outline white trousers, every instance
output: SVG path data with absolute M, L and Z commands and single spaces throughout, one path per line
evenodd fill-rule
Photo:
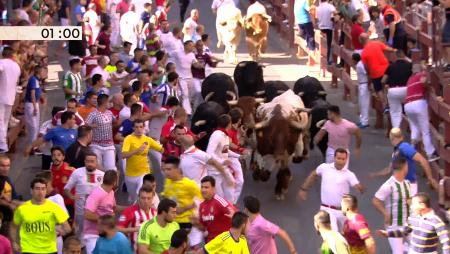
M 215 179 L 216 183 L 215 190 L 216 188 L 216 194 L 226 199 L 227 201 L 232 202 L 234 201 L 234 197 L 235 193 L 234 187 L 229 185 L 222 174 L 218 172 L 207 173 Z
M 367 125 L 369 124 L 369 120 L 370 100 L 370 94 L 367 83 L 362 83 L 360 84 L 359 85 L 359 90 L 358 99 L 360 111 L 360 123 L 363 125 Z
M 231 166 L 233 170 L 233 174 L 235 181 L 235 185 L 234 189 L 233 198 L 234 199 L 230 200 L 233 204 L 236 204 L 241 194 L 243 188 L 244 180 L 242 168 L 239 158 L 229 157 L 229 159 L 231 162 Z
M 131 204 L 135 203 L 136 199 L 137 201 L 139 189 L 141 188 L 143 183 L 143 179 L 144 175 L 141 176 L 134 176 L 136 177 L 129 176 L 125 176 L 124 180 L 127 187 L 128 197 L 128 203 Z
M 75 201 L 75 207 L 74 226 L 74 230 L 77 237 L 83 244 L 84 242 L 83 236 L 83 232 L 84 226 L 83 228 L 84 222 L 84 212 L 86 200 L 87 196 L 84 196 L 79 198 L 79 199 Z
M 33 104 L 29 102 L 25 102 L 25 124 L 27 129 L 28 135 L 28 140 L 30 145 L 34 140 L 36 140 L 39 133 L 40 112 L 39 106 L 37 106 L 37 112 L 36 116 L 33 115 L 34 107 L 33 109 Z
M 11 115 L 12 106 L 0 103 L 0 149 L 5 150 L 3 151 L 8 151 L 7 135 L 8 127 L 9 122 Z
M 392 126 L 394 128 L 400 128 L 401 123 L 402 119 L 402 103 L 404 102 L 406 95 L 406 85 L 405 87 L 401 87 L 389 88 L 387 93 L 387 97 L 389 106 L 389 109 Z
M 325 162 L 328 163 L 333 163 L 334 161 L 334 157 L 335 149 L 330 147 L 327 147 L 326 153 L 326 157 Z M 345 167 L 348 168 L 350 157 L 350 153 L 348 149 L 347 148 L 348 156 L 347 161 Z
M 85 246 L 86 254 L 92 254 L 93 251 L 95 247 L 97 241 L 99 237 L 98 235 L 88 234 L 86 234 L 83 239 L 84 241 Z
M 404 254 L 404 252 L 406 249 L 404 245 L 404 239 L 403 237 L 395 238 L 390 237 L 389 239 L 388 237 L 389 244 L 391 248 L 392 254 Z M 397 226 L 387 226 L 386 230 L 395 230 L 400 229 L 403 227 Z
M 97 155 L 98 165 L 102 165 L 102 169 L 103 171 L 112 170 L 117 170 L 115 162 L 115 149 L 114 145 L 108 146 L 101 146 L 92 144 L 91 147 L 92 151 Z
M 346 218 L 342 212 L 343 211 L 338 210 L 323 206 L 320 206 L 320 210 L 328 212 L 330 216 L 331 226 L 332 230 L 339 232 L 342 232 L 343 226 Z
M 429 123 L 428 105 L 425 99 L 417 100 L 405 104 L 405 111 L 407 116 L 411 131 L 411 140 L 419 141 L 422 140 L 426 154 L 429 156 L 435 152 L 435 149 L 432 143 L 431 138 Z
M 189 98 L 190 98 L 189 88 L 193 87 L 192 86 L 193 79 L 191 78 L 181 78 L 180 77 L 179 82 L 181 93 L 181 98 L 182 102 L 181 103 L 182 107 L 187 111 L 185 112 L 189 115 L 192 115 L 192 109 Z
M 191 86 L 189 91 L 190 93 L 190 100 L 192 104 L 192 109 L 194 113 L 195 111 L 199 104 L 200 104 L 204 101 L 203 100 L 201 93 L 201 89 L 203 80 L 201 79 L 199 79 L 193 78 L 192 82 L 192 86 Z

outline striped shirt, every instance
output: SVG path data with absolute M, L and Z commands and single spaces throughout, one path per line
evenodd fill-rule
M 409 251 L 416 253 L 437 253 L 439 241 L 442 246 L 442 254 L 450 254 L 450 246 L 449 233 L 447 227 L 439 217 L 432 211 L 422 216 L 410 216 L 408 219 L 408 224 L 400 230 L 388 230 L 388 237 L 401 237 L 406 235 L 410 235 L 410 244 Z
M 392 175 L 379 189 L 375 194 L 375 197 L 380 200 L 385 202 L 385 208 L 391 214 L 390 226 L 401 226 L 405 225 L 410 212 L 409 206 L 407 202 L 410 197 L 411 189 L 411 185 L 408 180 L 404 180 L 401 182 L 397 181 Z
M 76 92 L 77 94 L 76 96 L 67 94 L 65 95 L 65 99 L 68 100 L 72 98 L 77 98 L 75 99 L 80 100 L 83 89 L 82 84 L 82 79 L 80 73 L 75 74 L 68 70 L 64 76 L 63 83 L 63 88 L 67 88 L 71 90 Z
M 124 210 L 119 218 L 118 226 L 122 228 L 138 227 L 145 222 L 150 220 L 155 217 L 157 213 L 155 209 L 151 208 L 148 212 L 146 212 L 140 208 L 138 204 L 136 204 L 129 207 Z M 137 242 L 138 232 L 134 232 L 129 234 L 130 241 L 135 251 L 137 251 Z
M 161 106 L 165 106 L 169 97 L 174 97 L 178 98 L 178 95 L 177 88 L 172 87 L 170 84 L 166 83 L 159 85 L 154 91 L 154 95 L 155 93 L 158 97 L 158 102 L 160 105 Z

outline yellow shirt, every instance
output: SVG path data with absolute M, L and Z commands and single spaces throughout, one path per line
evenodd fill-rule
M 165 197 L 173 200 L 177 203 L 180 208 L 192 205 L 196 199 L 201 200 L 202 198 L 201 194 L 200 189 L 196 183 L 196 182 L 188 178 L 184 177 L 178 181 L 174 181 L 170 179 L 166 178 L 164 187 L 164 191 L 160 194 Z M 181 214 L 177 215 L 175 221 L 179 223 L 190 223 L 190 218 L 193 214 L 195 209 L 191 209 Z
M 213 254 L 250 254 L 248 247 L 247 241 L 245 236 L 241 235 L 238 241 L 235 240 L 229 231 L 225 231 L 206 244 L 204 247 L 206 253 Z
M 142 153 L 134 155 L 126 159 L 126 175 L 131 177 L 140 176 L 147 174 L 151 172 L 148 159 L 148 153 L 150 148 L 157 151 L 162 152 L 163 149 L 161 145 L 151 138 L 147 136 L 143 135 L 139 137 L 133 134 L 127 136 L 124 140 L 122 148 L 122 153 L 127 153 L 136 150 L 140 147 L 146 142 L 148 143 L 147 147 Z
M 13 222 L 20 227 L 20 243 L 22 252 L 27 253 L 53 253 L 57 252 L 56 239 L 56 225 L 61 224 L 68 220 L 69 216 L 62 208 L 52 201 L 47 200 L 41 205 L 32 204 L 31 201 L 27 201 L 18 207 L 14 214 Z

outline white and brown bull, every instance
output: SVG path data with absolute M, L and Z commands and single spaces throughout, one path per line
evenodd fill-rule
M 223 44 L 225 48 L 224 53 L 224 60 L 230 63 L 237 64 L 237 48 L 240 42 L 241 36 L 241 31 L 244 25 L 244 23 L 241 12 L 239 9 L 232 5 L 228 5 L 222 7 L 218 9 L 217 15 L 216 26 L 219 41 L 218 42 L 217 47 L 221 47 L 221 44 Z
M 260 57 L 261 54 L 265 53 L 267 46 L 267 37 L 269 29 L 269 19 L 262 14 L 255 14 L 250 17 L 247 17 L 245 21 L 245 30 L 247 47 L 251 58 L 253 61 L 257 61 Z
M 290 161 L 299 162 L 308 157 L 309 153 L 309 131 L 310 119 L 306 109 L 300 97 L 294 94 L 291 89 L 281 95 L 276 97 L 269 103 L 264 104 L 258 107 L 256 115 L 259 122 L 255 124 L 256 140 L 256 147 L 255 158 L 257 164 L 253 175 L 255 179 L 259 179 L 263 181 L 267 181 L 271 172 L 278 169 L 277 178 L 277 183 L 275 188 L 275 192 L 277 199 L 283 199 L 288 187 L 291 177 L 289 166 Z

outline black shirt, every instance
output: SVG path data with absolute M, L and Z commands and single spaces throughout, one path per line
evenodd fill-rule
M 385 73 L 388 77 L 386 84 L 390 86 L 391 87 L 406 86 L 406 84 L 409 78 L 412 74 L 412 64 L 404 59 L 400 59 L 390 64 L 388 68 Z
M 78 141 L 76 141 L 67 148 L 66 153 L 65 159 L 68 164 L 73 167 L 76 168 L 84 167 L 85 165 L 85 160 L 86 154 L 91 152 L 90 147 L 81 145 Z

